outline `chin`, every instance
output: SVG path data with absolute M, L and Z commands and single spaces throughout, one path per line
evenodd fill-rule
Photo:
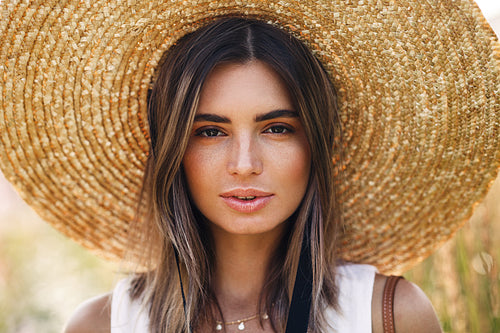
M 239 235 L 241 236 L 246 235 L 260 235 L 268 233 L 272 233 L 282 229 L 284 222 L 270 223 L 267 221 L 237 221 L 237 219 L 233 219 L 231 223 L 217 223 L 209 222 L 212 226 L 228 234 Z

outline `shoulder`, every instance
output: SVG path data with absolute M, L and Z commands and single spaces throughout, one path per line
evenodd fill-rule
M 431 303 L 423 291 L 416 285 L 402 278 L 397 285 L 394 298 L 394 316 L 396 332 L 412 332 L 417 333 L 422 332 L 431 333 L 438 333 L 442 332 L 437 316 Z M 388 276 L 376 274 L 373 293 L 372 314 L 373 332 L 382 332 L 382 307 L 381 309 L 383 289 Z
M 400 280 L 396 288 L 394 303 L 395 326 L 398 332 L 441 332 L 440 324 L 434 309 L 431 303 L 423 291 L 416 285 L 406 280 Z
M 111 300 L 113 294 L 108 293 L 88 300 L 81 304 L 75 311 L 69 320 L 64 330 L 64 333 L 82 333 L 99 332 L 106 333 L 110 332 Z

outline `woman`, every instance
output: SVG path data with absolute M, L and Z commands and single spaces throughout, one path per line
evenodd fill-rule
M 391 154 L 391 144 L 385 146 L 376 141 L 369 148 L 362 142 L 374 128 L 356 129 L 353 137 L 353 122 L 337 115 L 337 97 L 344 103 L 348 94 L 341 83 L 338 97 L 330 80 L 338 77 L 327 72 L 310 50 L 290 34 L 263 21 L 267 14 L 256 20 L 241 17 L 243 12 L 233 18 L 200 20 L 198 28 L 168 46 L 155 75 L 153 88 L 149 97 L 148 118 L 151 146 L 142 188 L 137 225 L 129 233 L 130 255 L 146 272 L 120 282 L 112 293 L 86 302 L 76 312 L 67 327 L 67 332 L 128 331 L 178 332 L 191 330 L 195 332 L 227 331 L 280 332 L 290 328 L 296 288 L 302 273 L 310 271 L 310 303 L 309 330 L 317 332 L 383 332 L 387 324 L 383 315 L 383 292 L 387 277 L 377 273 L 374 266 L 349 264 L 341 259 L 374 263 L 380 268 L 398 268 L 425 254 L 428 234 L 423 233 L 417 249 L 404 249 L 401 255 L 387 253 L 393 238 L 406 239 L 399 215 L 390 217 L 398 223 L 383 223 L 383 210 L 399 201 L 371 183 L 376 181 L 384 188 L 399 187 L 399 180 L 391 184 L 378 177 L 377 172 L 400 174 L 371 158 L 356 160 L 361 155 L 371 156 L 379 148 L 388 148 L 393 165 L 404 165 L 398 152 L 411 150 L 410 156 L 429 146 L 417 140 Z M 439 323 L 428 300 L 417 287 L 403 280 L 397 284 L 394 301 L 394 324 L 397 332 L 440 332 Z M 371 124 L 375 115 L 386 121 L 401 116 L 403 126 L 387 128 L 396 138 L 405 128 L 405 115 L 398 114 L 407 96 L 398 97 L 404 90 L 394 89 L 379 101 L 393 112 L 388 114 L 371 111 L 378 98 L 373 94 L 361 109 L 347 115 L 369 115 L 364 123 Z M 305 29 L 294 34 L 303 37 L 319 59 L 325 60 L 325 51 L 335 44 L 308 37 Z M 366 211 L 376 222 L 368 221 L 361 233 L 354 230 L 362 224 L 356 219 L 355 200 L 366 204 L 376 212 Z M 344 181 L 343 176 L 374 189 L 364 197 L 354 190 L 358 185 Z M 430 125 L 431 109 L 428 116 L 423 112 L 406 122 Z M 382 68 L 397 74 L 405 81 L 408 74 L 394 63 Z M 355 96 L 360 99 L 375 81 L 366 80 Z M 436 181 L 444 168 L 436 166 L 426 174 Z M 390 228 L 396 232 L 381 245 L 374 246 Z M 149 36 L 138 22 L 127 30 Z M 396 213 L 414 217 L 404 202 Z M 418 219 L 437 214 L 426 205 Z M 329 70 L 349 78 L 351 74 L 339 71 L 330 61 Z M 382 80 L 382 74 L 376 74 L 383 83 L 377 88 L 392 87 L 392 82 Z M 90 105 L 105 104 L 109 101 L 89 99 Z M 360 175 L 357 170 L 370 171 L 373 178 Z M 351 143 L 344 154 L 342 137 Z M 378 10 L 376 3 L 358 8 Z M 429 78 L 445 81 L 453 82 L 443 75 Z M 438 52 L 429 61 L 440 65 Z M 407 64 L 406 69 L 419 68 L 416 62 Z M 340 133 L 340 122 L 347 122 L 344 133 Z M 369 161 L 378 168 L 365 169 Z M 380 233 L 369 238 L 375 227 Z M 404 173 L 413 171 L 410 163 Z M 358 145 L 358 156 L 351 152 Z M 302 262 L 303 253 L 311 258 Z M 433 242 L 439 241 L 443 236 L 435 236 Z M 235 16 L 234 9 L 227 13 Z
M 229 332 L 236 331 L 236 323 L 253 332 L 283 332 L 296 264 L 303 232 L 308 222 L 315 269 L 311 329 L 326 331 L 339 320 L 329 318 L 338 304 L 334 255 L 323 253 L 326 244 L 332 243 L 335 235 L 323 235 L 324 221 L 336 221 L 333 181 L 335 170 L 332 162 L 335 130 L 338 126 L 334 89 L 321 65 L 303 45 L 282 31 L 259 21 L 231 18 L 217 21 L 180 40 L 168 53 L 160 69 L 151 97 L 149 115 L 152 146 L 145 181 L 147 192 L 144 200 L 151 210 L 149 221 L 155 221 L 159 226 L 148 225 L 143 232 L 153 230 L 160 233 L 156 240 L 165 245 L 157 259 L 158 268 L 133 281 L 132 299 L 144 296 L 150 309 L 150 324 L 153 332 L 179 332 L 186 329 L 172 244 L 164 241 L 171 238 L 186 266 L 186 285 L 193 286 L 187 294 L 188 317 L 194 331 L 211 332 L 219 325 Z M 418 288 L 404 280 L 396 291 L 396 326 L 398 331 L 439 332 L 439 324 L 430 303 Z M 109 293 L 82 306 L 68 325 L 67 332 L 92 332 L 115 325 L 106 309 L 113 302 Z M 382 331 L 381 291 L 387 277 L 376 275 L 373 315 L 365 314 L 377 333 Z M 371 294 L 364 302 L 370 304 Z M 255 314 L 266 314 L 265 318 Z

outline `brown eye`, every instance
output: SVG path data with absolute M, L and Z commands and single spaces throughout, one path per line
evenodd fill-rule
M 282 125 L 276 125 L 270 127 L 264 131 L 265 133 L 278 134 L 285 134 L 293 132 L 292 129 Z
M 212 137 L 225 136 L 225 133 L 215 128 L 204 128 L 206 129 L 201 129 L 196 132 L 196 136 L 207 137 Z

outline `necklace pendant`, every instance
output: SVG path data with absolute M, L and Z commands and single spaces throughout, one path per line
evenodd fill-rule
M 244 322 L 241 322 L 238 326 L 238 330 L 243 331 L 245 328 Z
M 222 329 L 222 325 L 219 323 L 217 324 L 215 329 L 217 330 L 215 331 L 221 331 Z

